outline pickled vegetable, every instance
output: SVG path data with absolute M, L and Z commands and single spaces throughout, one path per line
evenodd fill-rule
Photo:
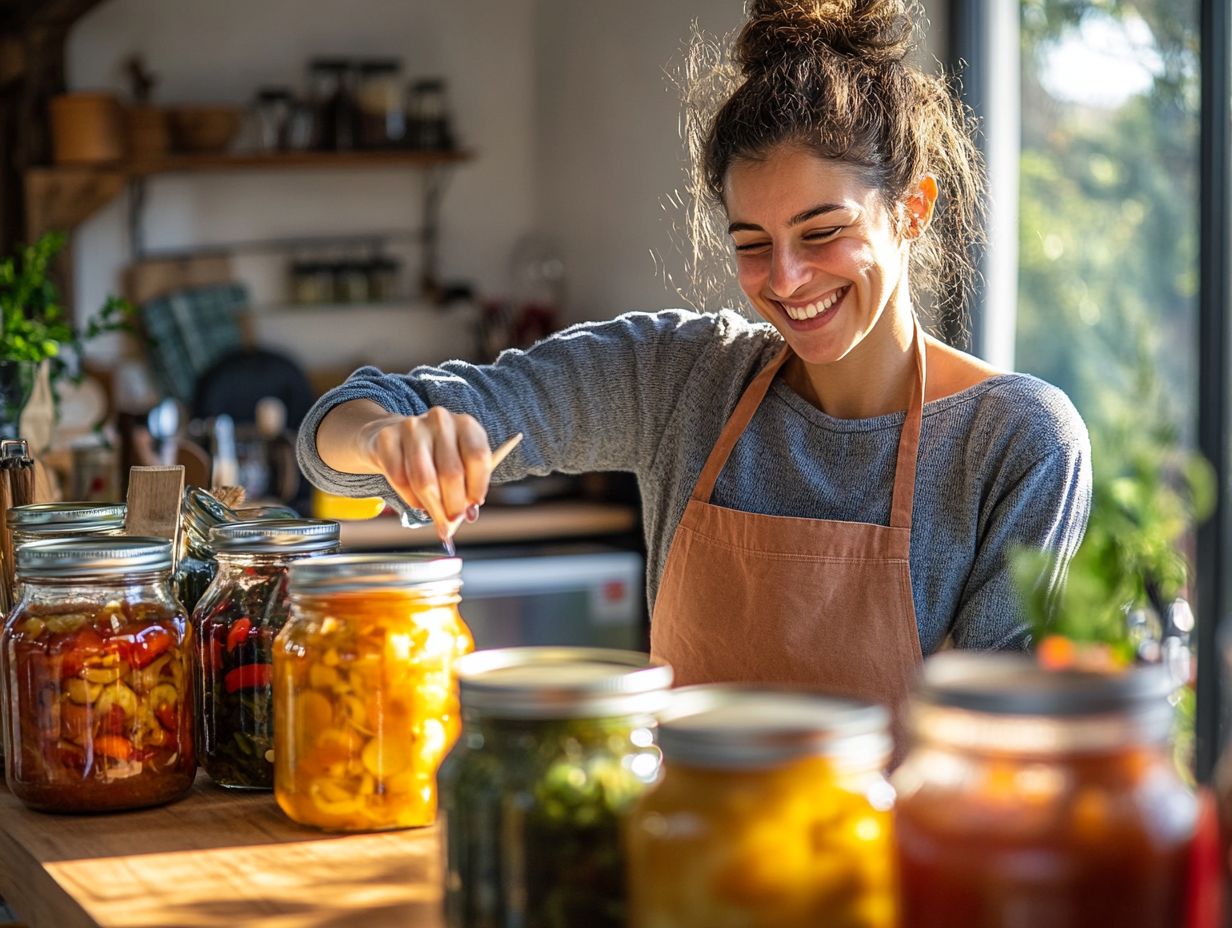
M 5 630 L 3 661 L 8 688 L 6 703 L 9 787 L 23 802 L 35 808 L 59 811 L 94 811 L 145 806 L 177 798 L 190 787 L 196 770 L 187 619 L 164 603 L 117 600 L 100 607 L 88 603 L 64 604 L 60 611 L 38 606 L 15 612 Z
M 236 575 L 229 583 L 211 586 L 194 615 L 198 646 L 197 664 L 201 699 L 200 753 L 202 766 L 216 783 L 231 787 L 272 789 L 274 772 L 272 657 L 274 637 L 286 622 L 289 606 L 283 566 L 251 566 L 227 571 Z
M 711 769 L 668 763 L 661 783 L 638 804 L 629 833 L 633 927 L 643 928 L 695 925 L 711 928 L 889 928 L 896 924 L 891 839 L 892 792 L 881 777 L 855 777 L 836 769 L 828 757 L 794 759 L 789 765 L 764 769 Z
M 583 925 L 599 928 L 623 928 L 627 924 L 625 854 L 622 829 L 626 814 L 658 770 L 658 752 L 646 727 L 625 717 L 560 721 L 484 720 L 469 731 L 441 768 L 442 803 L 448 828 L 446 913 L 450 928 L 485 928 L 517 923 L 554 928 Z
M 431 599 L 403 590 L 379 589 L 297 599 L 297 613 L 275 640 L 273 667 L 275 694 L 275 793 L 278 803 L 293 820 L 331 830 L 366 830 L 427 825 L 436 819 L 436 770 L 460 730 L 453 661 L 473 649 L 473 641 L 457 613 L 456 597 Z

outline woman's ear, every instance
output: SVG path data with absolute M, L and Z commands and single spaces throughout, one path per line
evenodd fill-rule
M 938 186 L 935 176 L 929 173 L 920 177 L 915 188 L 903 200 L 905 211 L 906 229 L 905 238 L 916 238 L 926 229 L 931 219 L 938 195 Z

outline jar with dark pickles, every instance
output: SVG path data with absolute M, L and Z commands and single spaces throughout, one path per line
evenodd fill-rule
M 190 789 L 196 769 L 193 739 L 193 700 L 191 690 L 191 632 L 187 616 L 170 591 L 172 554 L 170 543 L 156 538 L 118 537 L 66 539 L 28 544 L 17 551 L 16 568 L 22 591 L 0 635 L 0 662 L 8 786 L 15 796 L 31 808 L 63 812 L 93 812 L 149 806 L 177 799 Z
M 217 563 L 209 539 L 211 528 L 235 520 L 234 511 L 205 490 L 195 487 L 186 487 L 181 508 L 181 548 L 174 578 L 174 592 L 191 616 L 217 572 Z
M 1197 816 L 1197 800 L 1178 775 L 1169 745 L 1174 713 L 1167 698 L 1173 682 L 1161 666 L 1104 672 L 1042 670 L 1031 657 L 951 652 L 928 659 L 910 705 L 911 747 L 892 780 L 897 792 L 895 822 L 904 924 L 919 928 L 999 928 L 1012 924 L 1066 928 L 1113 925 L 1123 928 L 1160 928 L 1185 924 L 1187 868 Z
M 192 613 L 197 653 L 195 677 L 200 708 L 199 755 L 201 765 L 218 785 L 234 788 L 273 789 L 274 763 L 272 664 L 274 638 L 287 620 L 290 603 L 287 581 L 288 567 L 293 561 L 338 551 L 339 525 L 332 521 L 286 519 L 228 523 L 212 528 L 209 545 L 215 551 L 219 571 Z
M 644 654 L 604 649 L 535 647 L 481 651 L 460 660 L 458 670 L 463 717 L 463 735 L 439 772 L 446 845 L 446 920 L 450 928 L 525 925 L 541 928 L 623 928 L 627 923 L 626 859 L 623 830 L 631 806 L 657 776 L 660 758 L 654 735 L 654 715 L 665 705 L 673 671 Z
M 298 561 L 290 566 L 291 616 L 275 640 L 273 665 L 275 722 L 275 799 L 293 821 L 331 831 L 380 830 L 431 825 L 437 817 L 437 769 L 460 731 L 455 662 L 473 649 L 473 640 L 458 611 L 461 563 L 459 559 L 417 554 L 344 554 Z

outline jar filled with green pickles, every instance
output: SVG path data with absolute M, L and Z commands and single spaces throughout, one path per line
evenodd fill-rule
M 274 770 L 273 692 L 272 667 L 274 638 L 285 624 L 289 612 L 288 569 L 292 561 L 337 552 L 339 543 L 339 523 L 320 520 L 272 520 L 228 523 L 212 528 L 209 541 L 217 554 L 218 572 L 192 614 L 197 646 L 195 676 L 201 712 L 198 745 L 201 764 L 216 784 L 230 788 L 272 789 Z
M 660 755 L 655 742 L 654 715 L 666 704 L 673 671 L 644 654 L 604 649 L 537 647 L 480 651 L 461 659 L 457 665 L 463 721 L 462 736 L 441 768 L 439 777 L 446 846 L 446 920 L 450 928 L 521 925 L 543 928 L 623 928 L 628 921 L 623 826 L 630 807 L 657 777 Z

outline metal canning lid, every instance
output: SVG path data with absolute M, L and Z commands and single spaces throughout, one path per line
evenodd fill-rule
M 1125 712 L 1165 704 L 1172 685 L 1167 671 L 1160 665 L 1138 667 L 1115 673 L 1074 670 L 1049 670 L 1041 667 L 1032 656 L 953 651 L 931 657 L 925 663 L 915 694 L 915 702 L 924 706 L 959 709 L 993 715 L 1075 717 Z
M 671 702 L 659 718 L 659 744 L 668 762 L 722 768 L 775 766 L 805 757 L 826 756 L 844 764 L 878 766 L 884 765 L 892 749 L 888 710 L 877 704 L 797 691 L 727 685 L 703 685 L 682 688 L 673 692 Z
M 478 651 L 461 658 L 455 663 L 462 707 L 493 718 L 539 719 L 591 718 L 656 713 L 666 704 L 673 673 L 668 665 L 653 661 L 645 653 L 597 648 L 567 647 L 520 647 Z
M 8 512 L 9 525 L 12 530 L 30 535 L 103 532 L 123 529 L 127 510 L 125 504 L 78 502 L 60 502 L 23 505 L 10 508 Z
M 328 555 L 296 562 L 289 567 L 289 589 L 292 594 L 323 594 L 381 589 L 424 588 L 456 589 L 460 587 L 461 562 L 460 558 L 412 553 L 373 553 Z
M 129 573 L 170 570 L 172 563 L 171 543 L 165 539 L 135 536 L 88 536 L 31 542 L 18 548 L 16 555 L 16 573 L 19 578 L 49 578 L 66 579 L 122 576 Z
M 226 523 L 212 528 L 209 537 L 210 547 L 220 555 L 235 554 L 295 554 L 325 551 L 338 547 L 340 534 L 338 522 L 328 520 L 299 519 L 261 519 L 263 520 Z

